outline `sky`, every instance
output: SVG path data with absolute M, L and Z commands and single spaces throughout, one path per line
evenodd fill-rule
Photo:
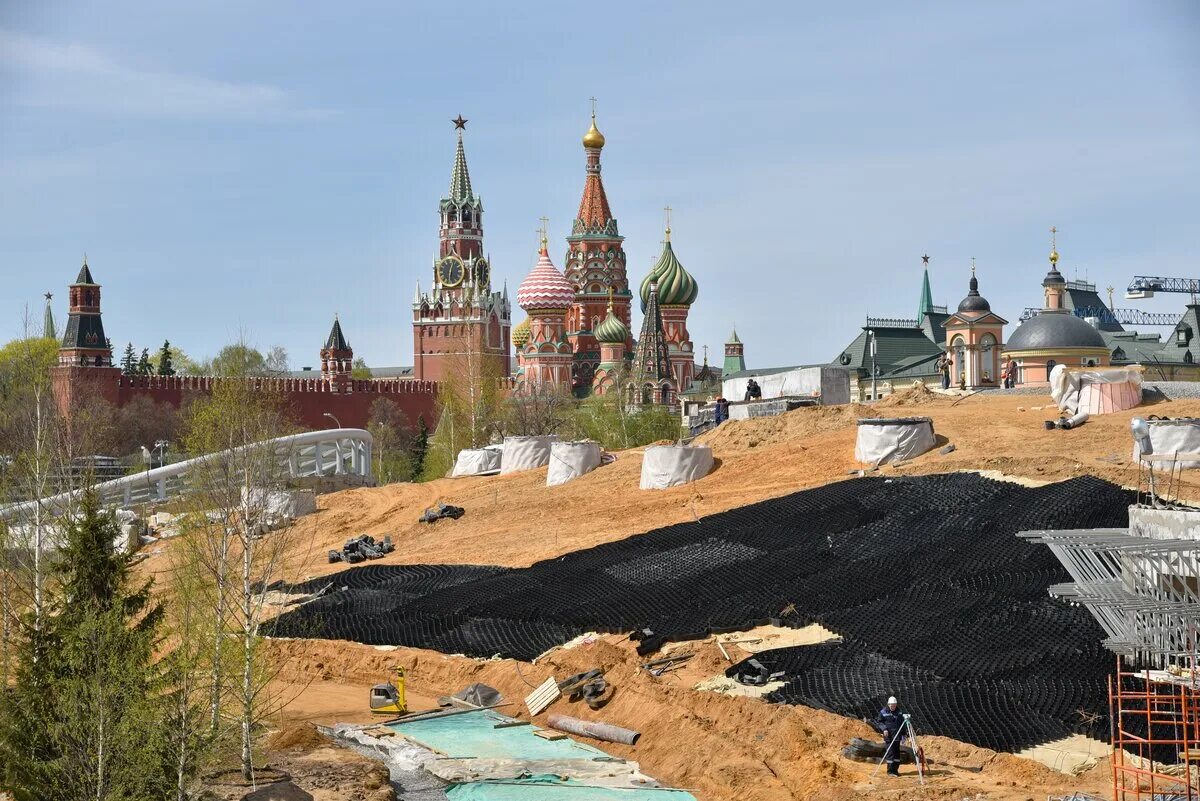
M 469 119 L 465 142 L 473 186 L 481 198 L 494 283 L 514 290 L 536 261 L 538 217 L 549 217 L 553 259 L 560 266 L 584 182 L 583 136 L 593 95 L 604 136 L 603 175 L 636 286 L 662 250 L 663 206 L 672 206 L 672 245 L 701 288 L 688 320 L 698 356 L 707 344 L 714 361 L 735 324 L 751 368 L 834 360 L 871 316 L 914 317 L 927 252 L 935 303 L 954 306 L 965 294 L 974 256 L 983 295 L 1014 324 L 1024 307 L 1040 305 L 1051 226 L 1057 226 L 1062 273 L 1116 288 L 1117 306 L 1181 312 L 1183 295 L 1123 302 L 1121 293 L 1133 275 L 1200 276 L 1200 4 L 1186 0 L 972 3 L 484 2 L 307 2 L 180 0 L 173 2 L 4 0 L 0 14 L 0 341 L 21 335 L 27 308 L 40 326 L 43 292 L 52 291 L 60 328 L 66 316 L 66 290 L 85 254 L 103 293 L 104 325 L 115 347 L 157 348 L 165 338 L 199 359 L 242 337 L 261 348 L 284 345 L 294 368 L 313 365 L 336 312 L 356 354 L 375 366 L 412 365 L 411 300 L 417 279 L 428 287 L 437 240 L 437 204 L 448 188 L 458 113 Z

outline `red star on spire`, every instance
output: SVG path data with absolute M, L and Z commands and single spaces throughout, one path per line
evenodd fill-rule
M 468 120 L 463 118 L 460 113 L 455 119 L 452 119 L 456 129 L 461 130 L 465 129 L 465 126 Z

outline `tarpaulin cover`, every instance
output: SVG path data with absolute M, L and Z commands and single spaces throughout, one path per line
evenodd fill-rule
M 510 436 L 504 438 L 501 468 L 501 474 L 505 474 L 544 466 L 548 464 L 550 456 L 551 444 L 559 439 L 554 434 L 543 436 Z
M 660 788 L 587 786 L 575 781 L 563 780 L 556 776 L 545 775 L 526 778 L 514 781 L 498 781 L 476 782 L 452 786 L 446 791 L 447 797 L 456 801 L 695 801 L 695 796 L 683 790 L 671 790 Z
M 486 474 L 500 470 L 501 466 L 502 449 L 495 447 L 488 447 L 480 449 L 465 449 L 459 452 L 451 477 L 459 477 Z
M 1153 454 L 1163 455 L 1200 453 L 1200 418 L 1155 419 L 1150 417 L 1147 421 Z M 1156 469 L 1167 470 L 1174 468 L 1193 468 L 1200 467 L 1200 462 L 1182 460 L 1173 462 L 1145 462 Z M 1135 462 L 1140 460 L 1141 454 L 1140 444 L 1135 437 L 1132 457 Z
M 872 465 L 877 465 L 911 459 L 935 447 L 936 443 L 932 419 L 926 418 L 858 419 L 855 457 L 857 461 Z
M 640 483 L 640 489 L 664 489 L 690 483 L 704 477 L 712 470 L 714 463 L 711 448 L 704 446 L 669 446 L 650 446 L 644 451 Z
M 849 372 L 845 368 L 824 366 L 794 368 L 767 374 L 745 376 L 727 379 L 722 382 L 722 395 L 732 401 L 743 400 L 748 380 L 753 377 L 762 390 L 762 400 L 783 397 L 821 396 L 823 404 L 828 405 L 849 402 Z
M 1071 368 L 1060 363 L 1052 369 L 1050 377 L 1050 392 L 1059 409 L 1072 413 L 1082 410 L 1094 415 L 1114 412 L 1136 407 L 1141 404 L 1143 372 L 1142 366 L 1114 367 Z
M 551 445 L 549 465 L 547 476 L 547 486 L 555 486 L 566 483 L 595 469 L 601 462 L 601 451 L 599 443 L 582 441 L 580 442 L 555 442 Z
M 585 632 L 651 631 L 641 640 L 686 640 L 778 621 L 792 626 L 817 622 L 873 656 L 837 658 L 835 667 L 778 700 L 799 700 L 847 712 L 849 703 L 874 705 L 893 681 L 923 685 L 919 712 L 925 720 L 937 692 L 946 692 L 947 714 L 970 720 L 972 728 L 953 728 L 970 742 L 1004 744 L 1007 751 L 1040 743 L 1051 720 L 1072 731 L 1106 733 L 1106 679 L 1114 660 L 1101 644 L 1106 635 L 1087 611 L 1050 598 L 1046 588 L 1071 579 L 1047 547 L 1015 537 L 1020 530 L 1126 527 L 1133 493 L 1090 476 L 1033 488 L 957 472 L 935 476 L 851 479 L 678 524 L 515 569 L 464 565 L 372 565 L 353 568 L 294 586 L 290 591 L 312 593 L 333 582 L 334 590 L 277 618 L 267 629 L 276 636 L 314 637 L 416 647 L 486 658 L 494 655 L 529 660 Z M 946 716 L 919 723 L 921 732 L 937 733 Z M 1013 712 L 1040 709 L 1027 726 Z

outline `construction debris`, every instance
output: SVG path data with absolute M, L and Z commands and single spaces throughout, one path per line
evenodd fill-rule
M 378 559 L 394 551 L 395 547 L 389 535 L 385 536 L 382 541 L 378 541 L 373 537 L 365 534 L 346 541 L 341 551 L 329 550 L 328 555 L 329 564 L 344 561 L 351 564 L 356 564 L 371 559 Z
M 583 673 L 577 674 L 557 684 L 561 694 L 567 695 L 570 702 L 584 700 L 592 710 L 601 709 L 612 697 L 612 687 L 605 681 L 603 669 L 595 669 Z
M 547 719 L 547 725 L 558 730 L 603 741 L 631 745 L 635 745 L 640 737 L 640 732 L 627 729 L 607 723 L 586 721 L 571 717 L 555 714 L 550 714 Z
M 683 664 L 694 656 L 694 653 L 688 652 L 688 653 L 677 655 L 667 657 L 642 664 L 641 668 L 645 670 L 652 675 L 656 676 L 660 676 L 667 672 L 680 668 Z
M 451 505 L 443 503 L 439 503 L 437 507 L 426 508 L 424 512 L 419 519 L 418 522 L 431 524 L 445 518 L 454 519 L 459 519 L 465 514 L 465 510 L 461 507 Z
M 525 704 L 531 717 L 535 716 L 543 711 L 561 696 L 558 683 L 554 678 L 550 677 L 541 685 L 525 698 Z

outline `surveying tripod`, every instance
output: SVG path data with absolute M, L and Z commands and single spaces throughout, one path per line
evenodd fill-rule
M 903 736 L 907 735 L 912 749 L 920 783 L 924 785 L 923 761 L 921 751 L 917 743 L 914 727 L 911 722 L 911 715 L 904 713 L 903 722 L 900 728 L 890 742 L 886 743 L 884 754 L 871 775 L 873 779 L 887 758 L 887 754 L 893 746 L 899 749 L 899 742 Z

